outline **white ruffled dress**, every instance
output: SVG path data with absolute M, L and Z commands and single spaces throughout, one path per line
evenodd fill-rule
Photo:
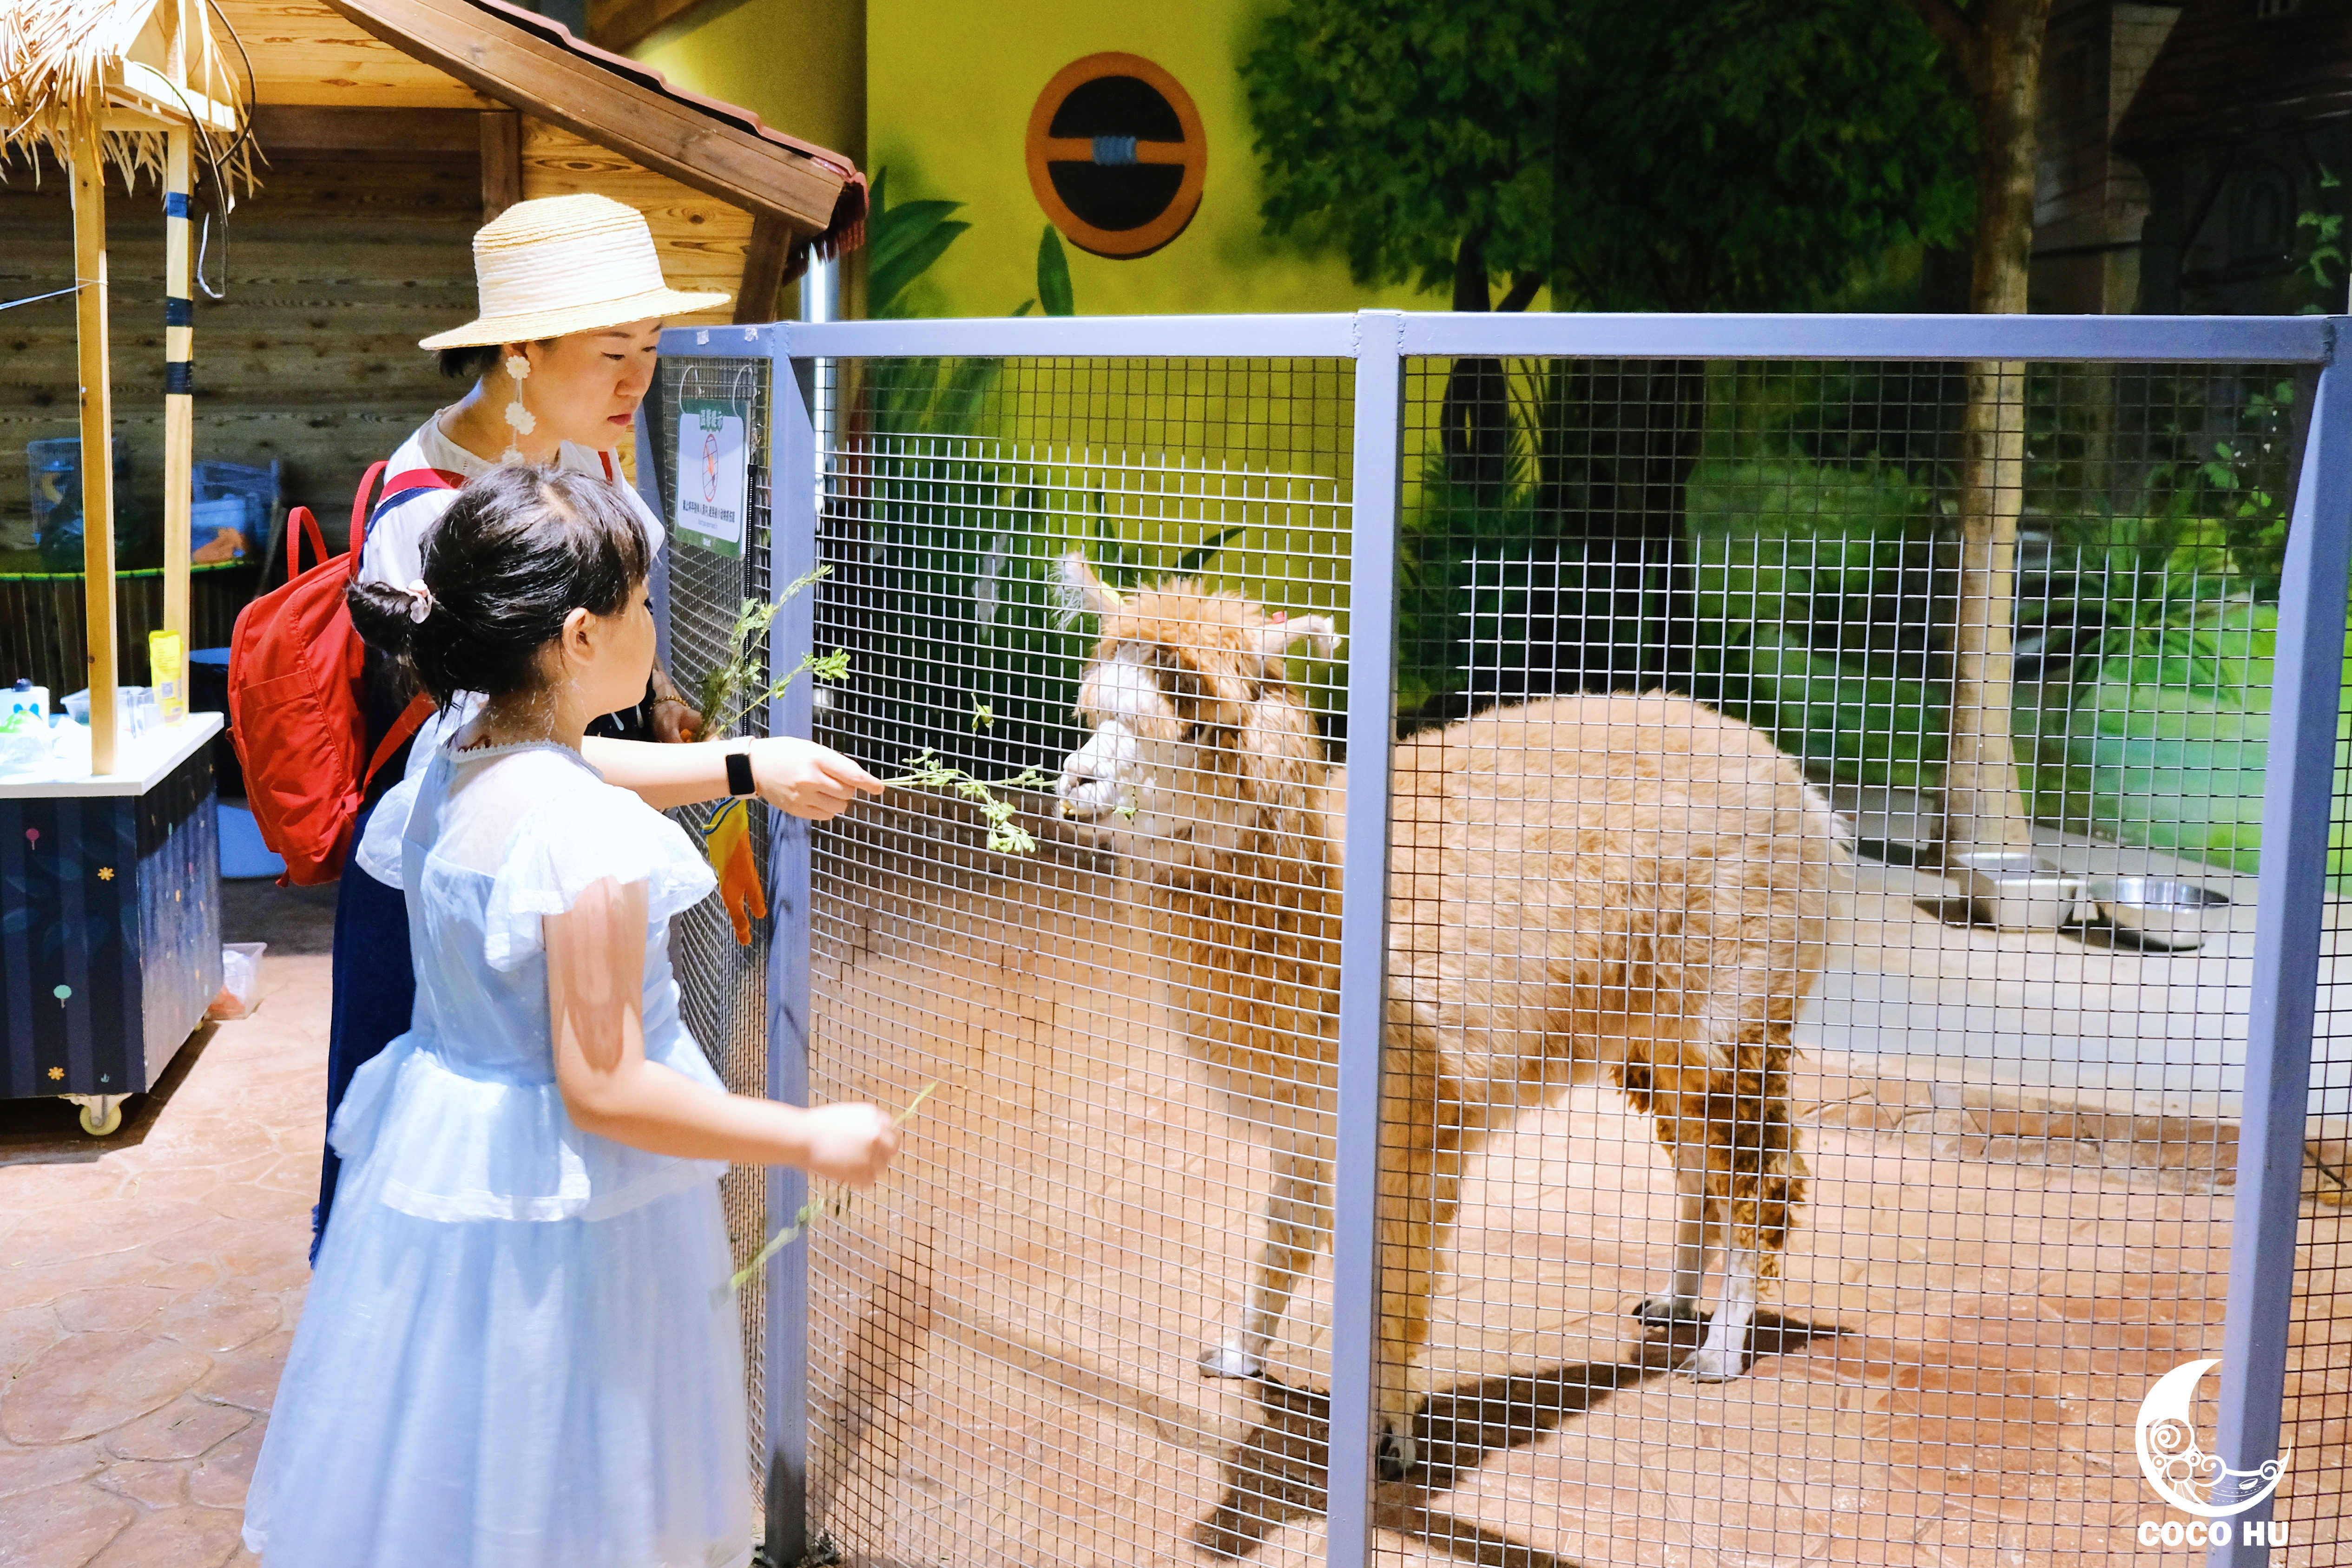
M 742 1361 L 715 1164 L 656 1155 L 581 1131 L 570 1119 L 554 1078 L 541 923 L 601 878 L 646 884 L 650 915 L 643 993 L 646 1055 L 704 1084 L 720 1083 L 681 1020 L 667 950 L 668 920 L 712 891 L 712 872 L 682 831 L 560 746 L 439 754 L 379 809 L 405 811 L 401 861 L 419 983 L 411 1030 L 358 1071 L 331 1130 L 345 1170 L 247 1500 L 244 1540 L 273 1568 L 733 1568 L 752 1554 Z

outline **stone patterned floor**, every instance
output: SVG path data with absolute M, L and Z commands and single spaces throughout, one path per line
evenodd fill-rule
M 0 1124 L 0 1568 L 209 1568 L 257 1562 L 238 1542 L 244 1496 L 309 1276 L 304 1256 L 319 1171 L 330 963 L 315 936 L 321 907 L 317 894 L 283 897 L 278 926 L 236 919 L 263 895 L 232 889 L 232 934 L 275 941 L 263 967 L 261 1004 L 249 1019 L 213 1026 L 187 1046 L 157 1092 L 130 1103 L 123 1130 L 102 1143 L 82 1137 L 62 1102 L 6 1103 Z

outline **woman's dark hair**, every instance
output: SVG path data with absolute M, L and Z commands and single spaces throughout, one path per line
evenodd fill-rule
M 441 349 L 435 351 L 439 372 L 449 379 L 467 382 L 478 381 L 499 364 L 504 352 L 503 345 L 471 345 Z M 556 341 L 554 337 L 535 340 L 534 346 L 544 350 Z
M 618 612 L 648 575 L 652 558 L 646 530 L 618 487 L 598 477 L 545 467 L 505 464 L 468 482 L 423 540 L 423 580 L 430 598 L 421 599 L 399 584 L 355 581 L 346 592 L 354 626 L 368 643 L 401 662 L 436 701 L 445 706 L 460 690 L 501 696 L 536 685 L 539 652 L 560 634 L 566 617 L 576 608 L 602 616 Z
M 499 363 L 501 350 L 498 346 L 482 345 L 446 348 L 436 350 L 436 363 L 441 374 L 449 379 L 467 382 L 478 381 Z

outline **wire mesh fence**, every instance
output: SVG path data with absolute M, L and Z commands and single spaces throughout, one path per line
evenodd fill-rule
M 769 444 L 772 364 L 766 357 L 672 357 L 666 358 L 648 398 L 648 429 L 659 434 L 638 455 L 656 473 L 662 516 L 676 520 L 680 484 L 701 476 L 680 475 L 671 437 L 684 411 L 723 407 L 740 422 L 747 445 L 747 534 L 731 551 L 725 541 L 673 527 L 667 553 L 667 669 L 680 690 L 699 697 L 711 673 L 731 664 L 738 653 L 737 625 L 746 601 L 764 602 L 772 593 L 772 463 Z M 677 917 L 672 924 L 673 961 L 680 981 L 682 1018 L 729 1089 L 737 1092 L 764 1094 L 768 1084 L 767 960 L 773 922 L 751 920 L 749 943 L 740 941 L 731 917 L 717 900 L 708 900 Z M 756 1275 L 739 1294 L 746 1368 L 754 1507 L 763 1511 L 769 1444 L 764 1427 L 766 1282 Z M 722 1207 L 737 1268 L 747 1266 L 770 1231 L 763 1172 L 739 1166 L 721 1180 Z M 758 693 L 768 683 L 765 646 L 755 640 L 746 645 L 751 660 L 740 684 Z M 690 806 L 670 813 L 698 837 L 712 825 L 713 809 Z M 767 734 L 767 705 L 753 704 L 732 733 Z M 761 876 L 768 875 L 766 832 L 747 834 Z M 763 813 L 757 802 L 734 809 Z
M 2288 525 L 2322 470 L 2305 462 L 2323 354 L 1957 361 L 1427 354 L 1402 361 L 1394 466 L 1358 475 L 1360 367 L 1348 356 L 1120 358 L 1108 321 L 1099 356 L 1004 358 L 908 323 L 868 356 L 801 361 L 816 394 L 816 650 L 849 655 L 816 701 L 815 735 L 903 786 L 814 837 L 809 1066 L 814 1095 L 920 1107 L 899 1163 L 876 1193 L 830 1201 L 806 1248 L 811 1560 L 890 1563 L 1360 1561 L 1576 1563 L 2170 1562 L 2213 1537 L 2288 1543 L 2294 1563 L 2347 1562 L 2352 1295 L 2337 1290 L 2352 1161 L 2352 1029 L 2333 1027 L 2341 846 L 2312 858 L 2313 930 L 2256 929 L 2273 712 L 2297 591 Z M 2253 1239 L 2293 1239 L 2282 1476 L 2219 1474 L 2222 1341 Z M 2270 1149 L 2298 1172 L 2282 1221 L 2236 1186 L 2264 980 L 2323 941 L 2308 1103 Z M 1340 897 L 1387 867 L 1378 1114 L 1346 1123 Z M 1352 715 L 1389 766 L 1384 847 L 1348 797 L 1350 692 L 1390 654 L 1395 703 Z M 1354 649 L 1361 515 L 1386 524 L 1394 498 L 1394 646 Z M 1377 1298 L 1345 1287 L 1350 1172 L 1376 1166 Z M 1370 1406 L 1363 1484 L 1339 1410 Z

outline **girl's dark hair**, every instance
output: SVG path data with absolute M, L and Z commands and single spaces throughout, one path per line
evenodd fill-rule
M 346 591 L 353 623 L 366 643 L 400 661 L 436 700 L 445 706 L 460 690 L 501 696 L 536 685 L 538 655 L 576 608 L 602 616 L 618 612 L 648 575 L 652 558 L 646 530 L 620 490 L 602 478 L 546 467 L 505 464 L 468 482 L 423 540 L 423 576 L 430 598 L 424 620 L 414 618 L 420 601 L 402 585 L 356 581 Z

